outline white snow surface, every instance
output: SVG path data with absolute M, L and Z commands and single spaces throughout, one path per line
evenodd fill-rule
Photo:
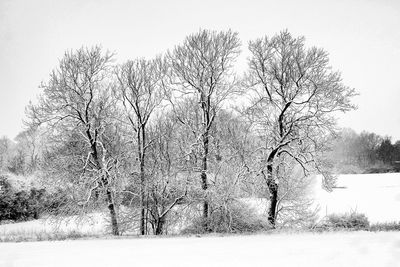
M 193 237 L 151 238 L 116 239 L 30 242 L 22 243 L 0 243 L 0 267 L 18 267 L 27 266 L 32 267 L 75 266 L 94 266 L 98 267 L 115 266 L 164 266 L 185 267 L 205 266 L 209 267 L 218 266 L 292 266 L 323 267 L 337 266 L 367 267 L 400 266 L 400 232 L 336 232 L 317 234 L 310 233 L 292 234 L 265 234 L 242 236 L 219 236 Z
M 319 207 L 319 213 L 320 217 L 334 213 L 344 213 L 354 211 L 365 214 L 371 223 L 400 221 L 400 173 L 389 173 L 385 174 L 371 174 L 339 175 L 336 186 L 331 193 L 321 189 L 321 177 L 317 175 L 317 181 L 314 188 L 313 194 L 314 200 L 314 204 Z
M 400 173 L 386 173 L 384 174 L 359 174 L 339 175 L 335 186 L 330 193 L 322 188 L 322 177 L 318 176 L 314 177 L 311 185 L 309 198 L 313 200 L 312 208 L 318 210 L 318 217 L 321 219 L 330 214 L 341 214 L 353 212 L 364 213 L 368 218 L 371 223 L 400 222 Z M 268 199 L 264 198 L 244 198 L 241 200 L 248 204 L 261 214 L 267 212 L 268 206 Z

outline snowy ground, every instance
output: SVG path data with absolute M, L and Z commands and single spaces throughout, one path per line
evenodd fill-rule
M 343 233 L 332 233 L 314 234 L 310 233 L 215 237 L 211 236 L 207 237 L 140 238 L 128 239 L 88 240 L 15 243 L 0 243 L 0 267 L 6 267 L 39 266 L 43 267 L 64 266 L 100 266 L 177 266 L 231 266 L 290 266 L 325 267 L 336 266 L 369 267 L 400 266 L 400 232 L 345 232 Z
M 400 173 L 389 173 L 387 174 L 369 174 L 347 175 L 342 175 L 338 177 L 337 186 L 332 192 L 327 192 L 321 189 L 319 176 L 314 190 L 315 204 L 319 206 L 320 210 L 319 216 L 334 213 L 342 213 L 355 211 L 366 214 L 371 223 L 384 222 L 400 221 Z
M 400 221 L 400 173 L 389 173 L 385 174 L 362 174 L 340 175 L 337 181 L 336 188 L 333 188 L 332 193 L 322 189 L 322 178 L 319 176 L 315 177 L 312 186 L 310 198 L 314 200 L 313 207 L 319 210 L 318 214 L 320 219 L 332 213 L 346 213 L 354 211 L 365 214 L 371 223 L 382 223 L 387 222 Z M 255 198 L 253 199 L 246 199 L 244 200 L 261 213 L 267 211 L 267 199 Z

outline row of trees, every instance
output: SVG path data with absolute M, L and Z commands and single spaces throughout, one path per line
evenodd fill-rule
M 36 170 L 38 166 L 39 161 L 39 157 L 41 153 L 40 149 L 43 147 L 40 143 L 43 139 L 39 138 L 40 133 L 37 131 L 31 129 L 20 132 L 14 140 L 11 140 L 5 136 L 0 138 L 0 172 L 10 172 L 19 175 L 26 175 L 30 174 Z
M 376 134 L 364 131 L 359 134 L 350 129 L 344 129 L 334 143 L 333 150 L 330 157 L 334 158 L 339 169 L 346 169 L 346 166 L 355 166 L 364 171 L 368 171 L 371 167 L 383 170 L 381 171 L 399 169 L 400 157 L 400 141 L 393 143 L 392 142 L 390 137 L 383 137 Z
M 40 129 L 45 140 L 40 167 L 41 175 L 45 181 L 60 185 L 69 194 L 74 207 L 89 209 L 107 203 L 113 234 L 119 235 L 124 220 L 139 220 L 140 234 L 147 234 L 149 225 L 155 234 L 163 234 L 169 214 L 178 212 L 176 207 L 183 203 L 201 211 L 202 229 L 211 231 L 210 217 L 217 211 L 226 210 L 229 216 L 229 206 L 240 198 L 260 196 L 269 198 L 268 223 L 275 227 L 278 212 L 284 210 L 285 200 L 293 202 L 293 197 L 312 173 L 322 173 L 328 187 L 333 181 L 325 155 L 329 147 L 329 137 L 335 130 L 334 113 L 354 109 L 350 101 L 355 91 L 342 84 L 340 74 L 330 69 L 327 52 L 319 48 L 306 48 L 304 37 L 294 37 L 286 30 L 270 38 L 265 37 L 249 42 L 250 57 L 248 70 L 240 78 L 233 70 L 242 45 L 236 32 L 228 31 L 218 32 L 203 30 L 189 36 L 173 49 L 154 59 L 134 59 L 119 65 L 113 63 L 114 55 L 97 47 L 68 51 L 60 61 L 59 66 L 51 72 L 49 81 L 42 84 L 43 93 L 37 102 L 27 107 L 29 129 Z M 288 205 L 295 213 L 300 211 Z

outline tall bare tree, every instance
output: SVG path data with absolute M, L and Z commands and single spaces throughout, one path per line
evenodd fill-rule
M 158 58 L 153 60 L 138 59 L 128 62 L 117 68 L 118 85 L 116 89 L 118 97 L 124 108 L 124 113 L 134 133 L 133 141 L 137 144 L 137 157 L 139 165 L 137 173 L 140 181 L 140 204 L 141 208 L 140 231 L 142 235 L 146 234 L 146 222 L 145 215 L 146 205 L 145 201 L 146 181 L 146 161 L 147 151 L 153 140 L 148 140 L 147 129 L 151 115 L 161 103 L 163 99 L 163 81 L 166 71 L 162 58 Z
M 223 32 L 219 32 L 204 30 L 200 31 L 187 37 L 182 44 L 175 47 L 168 55 L 172 73 L 172 84 L 173 89 L 169 95 L 175 109 L 180 108 L 177 99 L 194 98 L 199 102 L 195 104 L 199 112 L 194 112 L 194 115 L 200 115 L 200 124 L 194 125 L 193 121 L 197 120 L 197 118 L 185 117 L 179 117 L 179 121 L 189 127 L 196 137 L 195 141 L 201 148 L 201 164 L 200 168 L 201 186 L 205 194 L 203 205 L 203 216 L 207 229 L 207 221 L 209 213 L 209 202 L 207 199 L 207 194 L 208 182 L 207 178 L 210 140 L 210 130 L 214 122 L 218 112 L 227 98 L 232 95 L 234 88 L 233 75 L 232 70 L 233 64 L 240 51 L 240 42 L 237 33 L 229 31 Z
M 249 117 L 254 124 L 254 129 L 262 139 L 261 156 L 261 174 L 264 178 L 269 190 L 270 202 L 268 213 L 268 220 L 270 224 L 275 225 L 279 180 L 276 174 L 277 166 L 277 159 L 284 154 L 292 158 L 303 168 L 304 174 L 308 175 L 313 169 L 323 174 L 327 182 L 331 177 L 323 168 L 322 155 L 327 148 L 327 134 L 335 130 L 335 121 L 334 114 L 340 111 L 347 112 L 355 107 L 349 102 L 355 93 L 353 89 L 343 85 L 340 73 L 333 71 L 329 65 L 328 53 L 322 49 L 314 47 L 306 48 L 304 37 L 294 37 L 286 30 L 270 38 L 265 37 L 249 42 L 249 49 L 251 53 L 249 60 L 249 70 L 247 80 L 250 89 L 249 93 L 253 98 L 251 105 L 247 110 Z
M 42 84 L 43 92 L 37 104 L 30 104 L 27 109 L 31 124 L 35 126 L 44 125 L 51 129 L 53 135 L 60 137 L 58 142 L 62 142 L 63 138 L 68 139 L 81 137 L 80 143 L 81 149 L 85 148 L 87 155 L 80 155 L 80 161 L 73 160 L 75 164 L 80 163 L 81 176 L 86 178 L 85 184 L 88 194 L 87 201 L 92 197 L 92 193 L 100 189 L 105 193 L 111 220 L 112 234 L 119 235 L 117 215 L 113 185 L 115 177 L 111 173 L 118 160 L 112 152 L 110 145 L 110 136 L 112 136 L 114 110 L 115 104 L 110 92 L 110 79 L 112 54 L 102 52 L 100 46 L 91 48 L 82 48 L 75 51 L 67 51 L 59 63 L 59 67 L 52 71 L 48 82 Z
M 152 167 L 149 174 L 152 179 L 148 183 L 148 196 L 150 219 L 150 223 L 153 229 L 153 233 L 157 235 L 166 233 L 167 225 L 173 224 L 176 220 L 179 212 L 175 208 L 185 200 L 187 203 L 188 189 L 191 184 L 192 178 L 191 168 L 187 166 L 186 154 L 181 152 L 182 141 L 182 126 L 178 124 L 174 114 L 171 112 L 161 114 L 156 120 L 151 128 L 151 137 L 154 141 L 149 151 L 149 162 Z

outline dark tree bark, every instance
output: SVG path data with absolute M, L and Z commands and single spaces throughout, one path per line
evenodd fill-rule
M 165 217 L 164 215 L 163 217 L 162 217 L 155 221 L 155 235 L 160 235 L 164 234 L 164 226 L 166 222 Z
M 275 182 L 271 180 L 271 181 L 267 183 L 270 195 L 269 200 L 270 198 L 270 204 L 268 210 L 268 221 L 273 228 L 275 228 L 276 213 L 276 209 L 278 201 L 278 184 Z
M 145 235 L 147 231 L 146 230 L 146 216 L 145 211 L 146 207 L 145 192 L 145 156 L 146 158 L 145 146 L 146 142 L 145 137 L 146 136 L 145 132 L 145 128 L 146 127 L 143 126 L 139 127 L 138 136 L 138 156 L 140 163 L 140 168 L 139 172 L 140 180 L 140 204 L 141 208 L 140 215 L 141 213 L 140 222 L 140 231 L 141 235 Z
M 211 125 L 210 116 L 210 105 L 209 107 L 210 99 L 205 100 L 202 94 L 202 100 L 203 120 L 203 124 L 207 126 L 202 136 L 203 153 L 202 158 L 201 182 L 202 188 L 204 191 L 205 196 L 203 202 L 203 214 L 204 226 L 205 230 L 209 231 L 208 223 L 209 209 L 208 192 L 207 194 L 208 185 L 207 172 L 208 168 L 209 146 L 209 125 Z
M 108 203 L 108 207 L 110 214 L 112 230 L 112 234 L 115 235 L 119 235 L 119 230 L 117 216 L 114 203 L 114 199 L 112 193 L 108 188 L 106 191 Z

